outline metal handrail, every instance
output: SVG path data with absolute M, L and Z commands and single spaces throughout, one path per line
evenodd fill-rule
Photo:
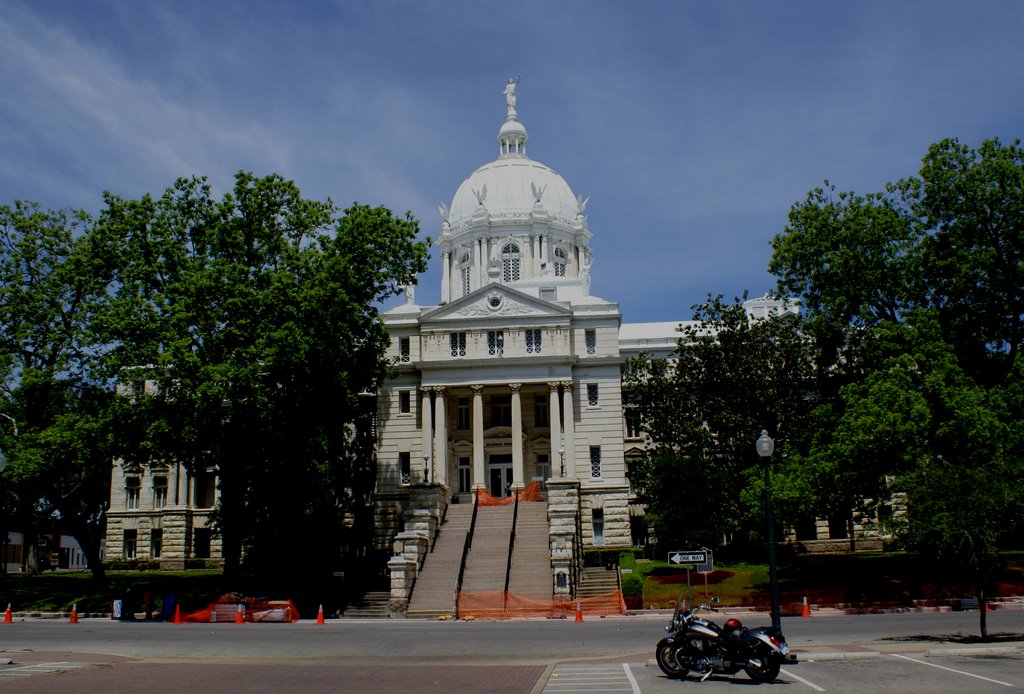
M 510 575 L 512 563 L 512 559 L 515 542 L 519 500 L 520 494 L 516 491 L 514 506 L 512 528 L 510 534 L 504 589 L 504 598 L 506 602 L 510 583 Z
M 455 606 L 454 613 L 457 620 L 459 618 L 458 605 L 460 593 L 461 594 L 468 553 L 472 545 L 472 540 L 474 535 L 478 509 L 478 494 L 479 488 L 473 491 L 473 509 L 470 527 L 467 532 L 461 559 L 455 594 Z

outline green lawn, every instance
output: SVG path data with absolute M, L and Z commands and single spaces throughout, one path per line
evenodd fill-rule
M 784 612 L 798 612 L 805 595 L 810 603 L 860 606 L 879 605 L 949 604 L 957 598 L 974 593 L 973 589 L 958 579 L 951 567 L 933 564 L 917 555 L 905 553 L 800 557 L 779 564 L 780 601 Z M 714 572 L 706 575 L 690 571 L 690 585 L 695 601 L 702 601 L 706 596 L 717 595 L 724 605 L 766 605 L 769 601 L 768 566 L 755 564 L 717 564 Z M 671 608 L 687 591 L 687 571 L 664 561 L 636 559 L 629 551 L 620 556 L 620 567 L 642 579 L 643 605 L 648 608 Z M 1005 555 L 1008 564 L 998 575 L 991 589 L 994 595 L 1024 595 L 1024 552 L 1010 552 Z M 624 589 L 637 579 L 631 578 L 628 583 L 624 578 Z

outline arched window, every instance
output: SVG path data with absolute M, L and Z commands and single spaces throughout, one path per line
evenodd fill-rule
M 470 254 L 466 252 L 460 257 L 461 276 L 462 290 L 463 296 L 467 295 L 471 292 L 470 277 L 471 277 Z
M 567 257 L 566 250 L 562 247 L 556 247 L 554 250 L 554 272 L 555 276 L 565 276 L 566 272 L 566 263 Z
M 517 244 L 509 242 L 505 244 L 502 248 L 501 254 L 503 274 L 503 281 L 507 283 L 520 280 L 520 267 L 521 261 L 520 252 L 520 248 Z

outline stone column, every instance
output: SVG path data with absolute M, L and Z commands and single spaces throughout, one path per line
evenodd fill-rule
M 422 436 L 423 436 L 421 457 L 424 462 L 424 481 L 429 482 L 429 476 L 430 462 L 433 456 L 433 442 L 432 433 L 433 419 L 430 396 L 431 394 L 431 389 L 427 387 L 421 388 L 422 403 L 421 407 L 422 427 Z
M 486 488 L 486 477 L 484 456 L 483 423 L 483 408 L 482 397 L 483 385 L 472 385 L 473 399 L 472 409 L 473 443 L 473 487 L 478 488 Z
M 574 479 L 580 479 L 576 469 L 575 435 L 574 428 L 574 409 L 572 391 L 573 385 L 572 381 L 566 381 L 562 383 L 564 394 L 564 449 L 565 449 L 567 476 Z
M 445 403 L 445 387 L 435 387 L 435 405 L 434 472 L 431 481 L 447 485 L 448 462 L 447 457 L 448 448 L 447 435 L 447 419 Z
M 564 477 L 561 466 L 563 462 L 558 450 L 562 449 L 561 432 L 561 416 L 559 398 L 559 382 L 549 382 L 549 415 L 550 437 L 550 459 L 553 472 L 551 476 L 555 477 L 555 470 L 558 477 Z
M 446 303 L 449 301 L 450 293 L 450 267 L 449 269 L 451 253 L 446 251 L 441 253 L 442 261 L 442 290 L 441 303 Z
M 510 383 L 511 394 L 512 436 L 513 487 L 518 488 L 524 485 L 525 472 L 524 467 L 523 434 L 521 403 L 520 393 L 522 383 Z

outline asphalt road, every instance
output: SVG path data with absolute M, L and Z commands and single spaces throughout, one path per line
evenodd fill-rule
M 606 690 L 646 694 L 680 691 L 685 684 L 667 679 L 649 662 L 666 618 L 626 617 L 574 621 L 548 620 L 513 622 L 441 622 L 410 620 L 329 620 L 327 624 L 192 624 L 124 623 L 95 619 L 72 625 L 63 620 L 26 620 L 0 626 L 0 691 L 148 692 L 249 690 L 253 692 L 310 691 L 377 692 L 507 692 L 519 694 Z M 897 614 L 784 618 L 782 628 L 803 662 L 770 687 L 785 687 L 786 691 L 972 692 L 1024 687 L 1024 652 L 1011 639 L 1024 642 L 1024 611 L 989 612 L 989 630 L 1001 639 L 1002 650 L 960 655 L 953 649 L 978 648 L 969 642 L 977 630 L 977 613 Z M 741 673 L 733 677 L 711 677 L 701 687 L 722 690 L 750 681 Z M 764 616 L 741 616 L 751 626 L 765 622 Z

